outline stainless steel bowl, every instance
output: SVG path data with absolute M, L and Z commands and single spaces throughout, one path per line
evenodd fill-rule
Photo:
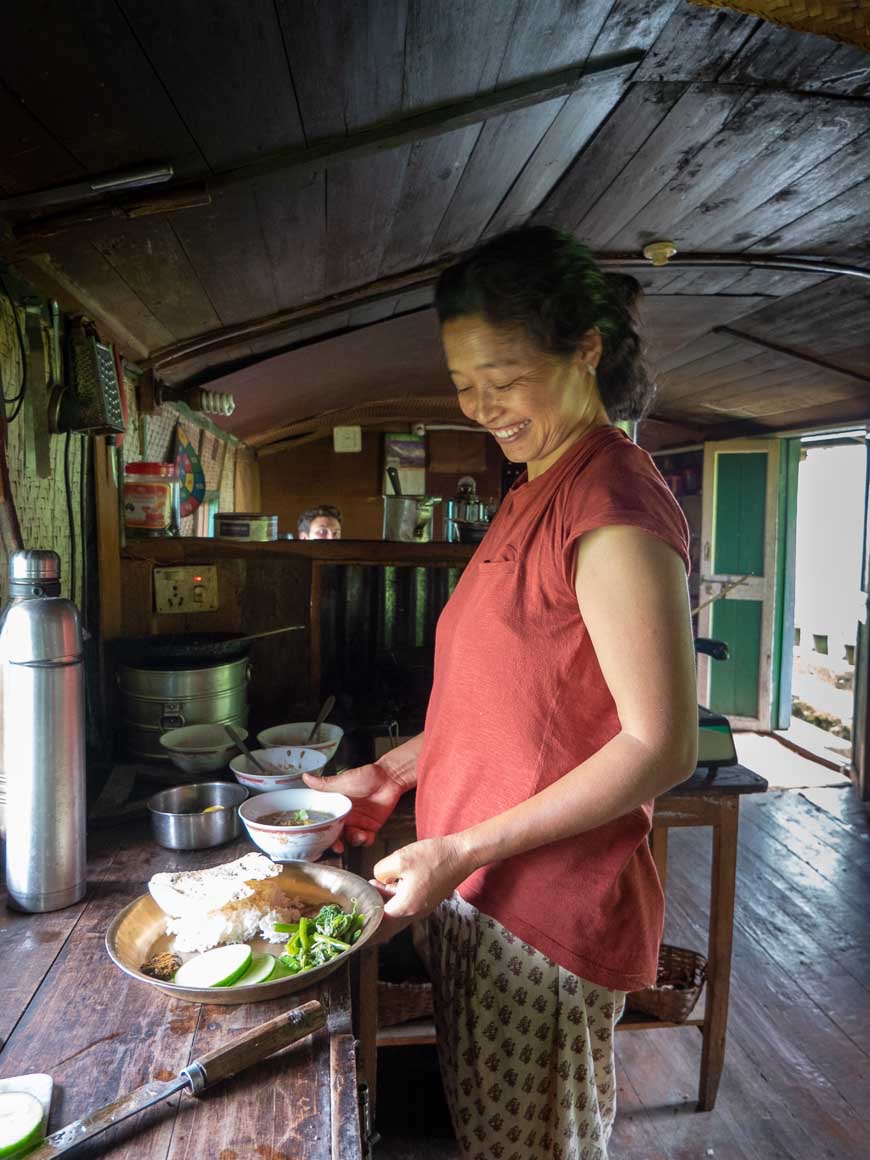
M 221 845 L 237 837 L 240 831 L 238 807 L 248 796 L 248 791 L 240 785 L 224 782 L 207 782 L 174 787 L 153 795 L 148 802 L 154 839 L 164 848 L 181 850 L 204 849 Z M 203 812 L 212 806 L 221 806 L 225 808 Z

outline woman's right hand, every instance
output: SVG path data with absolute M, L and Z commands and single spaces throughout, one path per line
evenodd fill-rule
M 342 836 L 351 846 L 369 846 L 373 844 L 377 832 L 391 815 L 404 791 L 405 787 L 380 765 L 375 762 L 326 778 L 307 773 L 303 774 L 304 783 L 311 789 L 344 794 L 353 801 L 353 808 L 346 818 Z M 333 848 L 340 852 L 343 847 L 341 842 L 336 842 Z

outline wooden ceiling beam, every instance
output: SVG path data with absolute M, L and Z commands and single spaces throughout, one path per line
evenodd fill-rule
M 156 350 L 146 362 L 157 371 L 164 371 L 194 357 L 232 347 L 249 340 L 283 332 L 298 324 L 314 322 L 355 307 L 369 304 L 407 290 L 434 284 L 440 274 L 456 257 L 450 256 L 437 262 L 424 265 L 397 275 L 392 275 L 310 303 L 196 335 Z M 781 269 L 836 275 L 846 275 L 870 279 L 870 270 L 834 262 L 775 255 L 721 254 L 680 254 L 671 259 L 667 267 L 720 267 Z M 651 269 L 648 260 L 635 254 L 597 254 L 596 259 L 604 268 Z M 271 357 L 271 352 L 263 352 L 263 359 Z
M 586 60 L 584 64 L 540 75 L 460 101 L 433 107 L 344 136 L 325 138 L 311 145 L 275 152 L 193 181 L 174 185 L 150 197 L 140 194 L 111 201 L 92 202 L 75 210 L 32 217 L 13 227 L 13 250 L 8 256 L 24 255 L 43 245 L 47 239 L 115 217 L 132 218 L 172 212 L 208 203 L 215 194 L 281 172 L 302 175 L 321 170 L 332 162 L 361 158 L 437 136 L 519 110 L 571 95 L 591 75 L 624 73 L 627 80 L 643 58 L 643 51 L 631 49 Z

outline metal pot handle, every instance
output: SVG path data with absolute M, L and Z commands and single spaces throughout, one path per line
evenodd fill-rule
M 245 679 L 247 683 L 250 683 L 253 677 L 254 667 L 252 663 L 249 660 L 246 665 L 245 672 Z
M 160 721 L 160 727 L 165 730 L 169 730 L 183 727 L 187 723 L 183 713 L 180 702 L 164 703 Z

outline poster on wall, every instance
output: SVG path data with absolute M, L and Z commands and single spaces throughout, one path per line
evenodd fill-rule
M 394 491 L 386 472 L 388 468 L 393 467 L 397 469 L 403 495 L 425 495 L 426 457 L 426 446 L 425 437 L 408 433 L 385 433 L 384 438 L 384 473 L 382 484 L 384 495 L 393 495 Z

